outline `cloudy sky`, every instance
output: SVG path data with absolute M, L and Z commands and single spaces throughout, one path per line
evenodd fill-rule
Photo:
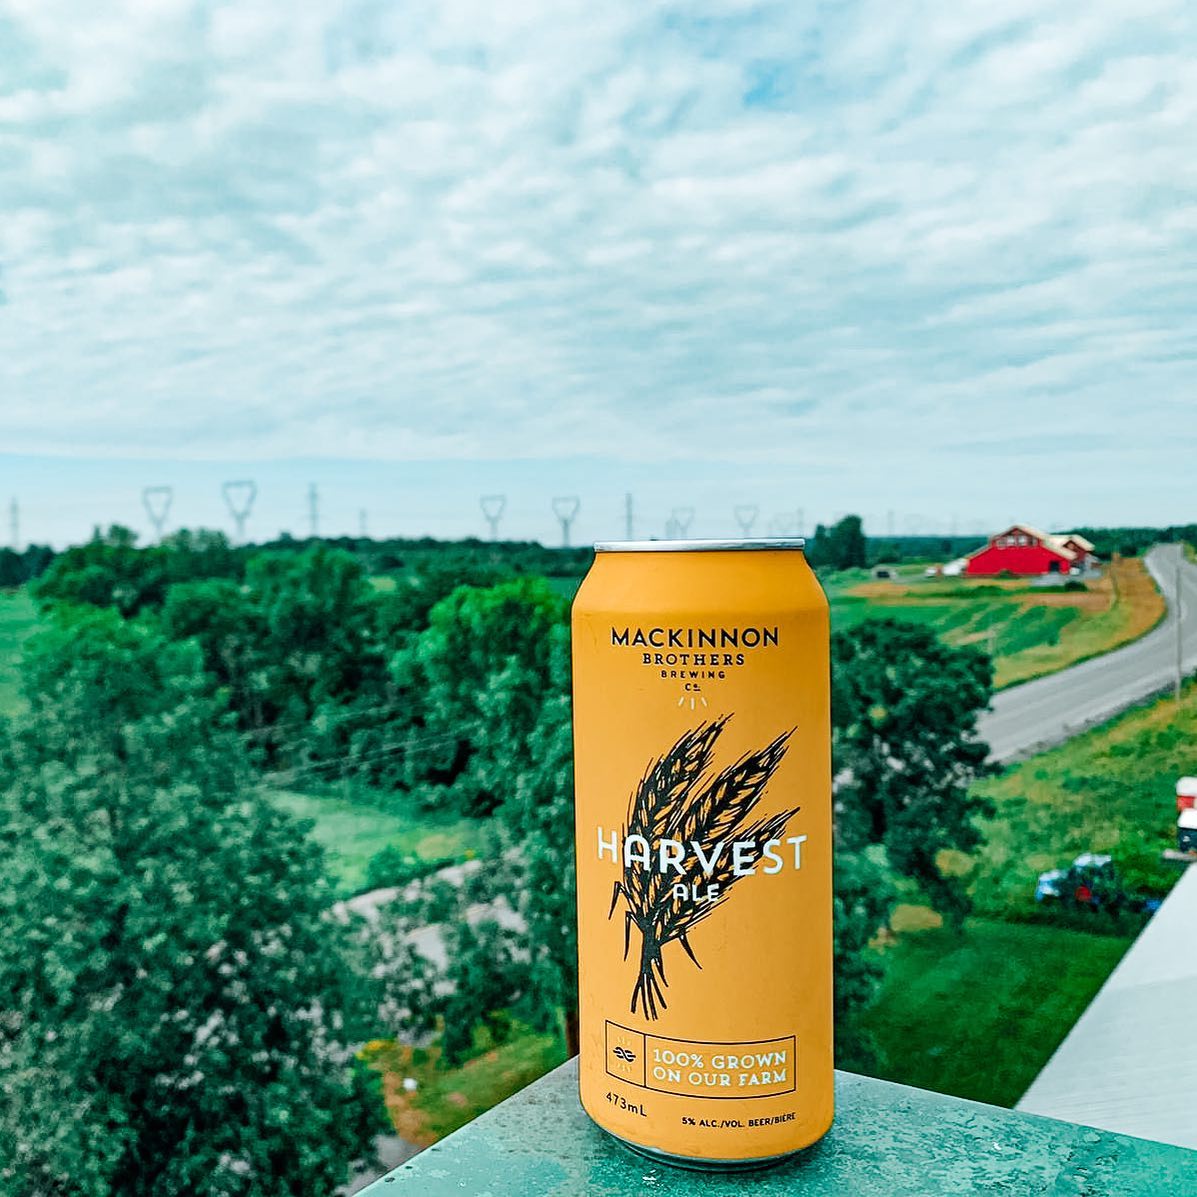
M 506 492 L 505 532 L 553 538 L 552 495 L 580 495 L 576 540 L 621 532 L 625 492 L 633 492 L 638 534 L 660 533 L 673 507 L 695 509 L 691 533 L 727 534 L 735 503 L 759 506 L 758 532 L 861 510 L 874 531 L 970 529 L 1016 517 L 1046 524 L 1159 522 L 1192 517 L 1197 440 L 1197 7 L 1188 0 L 795 3 L 520 0 L 350 1 L 0 0 L 0 502 L 20 498 L 24 537 L 62 540 L 108 518 L 143 525 L 141 486 L 174 484 L 173 523 L 223 521 L 219 483 L 248 475 L 260 485 L 251 531 L 306 527 L 306 486 L 319 484 L 324 529 L 354 531 L 365 508 L 371 532 L 478 532 L 480 492 Z

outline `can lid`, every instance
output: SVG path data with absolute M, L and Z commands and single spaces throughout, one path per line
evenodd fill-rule
M 803 551 L 805 547 L 805 538 L 743 538 L 739 539 L 687 539 L 628 541 L 606 541 L 594 543 L 595 553 L 618 552 L 655 552 L 756 551 L 766 550 Z

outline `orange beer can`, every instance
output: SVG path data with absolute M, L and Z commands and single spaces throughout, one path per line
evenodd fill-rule
M 572 608 L 581 1101 L 592 1120 L 628 1147 L 658 1160 L 695 1169 L 748 1169 L 781 1160 L 817 1141 L 833 1118 L 832 877 L 828 604 L 797 540 L 602 542 Z

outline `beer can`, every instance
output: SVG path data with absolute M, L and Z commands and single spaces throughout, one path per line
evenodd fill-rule
M 719 1170 L 758 1167 L 785 1158 L 820 1139 L 833 1119 L 832 878 L 828 604 L 797 540 L 602 542 L 572 608 L 579 981 L 580 1097 L 586 1112 L 604 1130 L 641 1154 L 684 1167 Z

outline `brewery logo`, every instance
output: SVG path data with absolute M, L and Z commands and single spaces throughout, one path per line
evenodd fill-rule
M 631 1063 L 635 1061 L 637 1057 L 636 1053 L 622 1046 L 616 1046 L 613 1050 L 613 1055 L 626 1062 Z
M 752 751 L 713 775 L 711 769 L 717 743 L 732 716 L 727 715 L 686 732 L 650 767 L 632 795 L 625 828 L 618 834 L 599 828 L 598 853 L 622 863 L 622 878 L 615 883 L 608 918 L 612 918 L 621 897 L 624 902 L 624 960 L 628 960 L 633 926 L 640 936 L 640 961 L 629 1008 L 655 1020 L 667 1006 L 664 993 L 667 983 L 662 950 L 675 940 L 698 968 L 702 968 L 689 942 L 689 933 L 726 903 L 732 887 L 748 875 L 778 873 L 788 866 L 799 869 L 805 835 L 785 837 L 787 825 L 800 807 L 753 820 L 752 816 L 785 754 L 793 731 L 782 734 L 760 750 Z

